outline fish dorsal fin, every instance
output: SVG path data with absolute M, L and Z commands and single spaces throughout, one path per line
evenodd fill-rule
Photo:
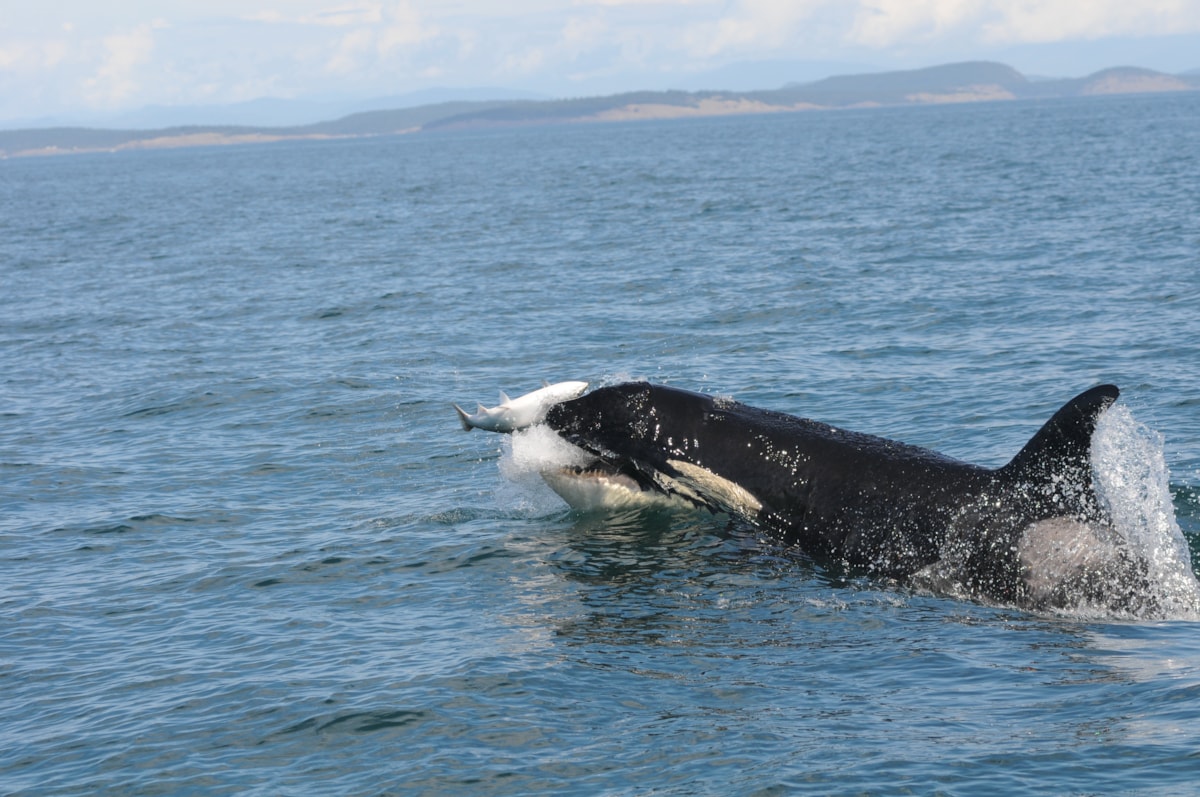
M 487 410 L 482 403 L 477 402 L 477 410 L 476 414 L 486 414 Z
M 509 404 L 511 400 L 505 392 L 501 390 L 499 393 L 499 406 L 503 406 Z
M 1069 512 L 1090 512 L 1095 510 L 1095 497 L 1092 489 L 1090 451 L 1091 441 L 1099 417 L 1120 395 L 1115 385 L 1100 385 L 1076 396 L 1053 415 L 1010 462 L 1000 470 L 1001 477 L 1014 483 L 1043 489 L 1053 493 L 1055 500 L 1070 499 L 1071 505 L 1062 507 Z
M 543 378 L 542 383 L 543 388 L 547 388 L 551 386 L 551 383 L 547 382 L 549 381 L 544 379 Z

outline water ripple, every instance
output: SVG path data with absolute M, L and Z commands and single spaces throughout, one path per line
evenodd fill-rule
M 459 430 L 450 404 L 535 388 L 541 380 L 651 378 L 922 445 L 986 465 L 1005 463 L 1064 400 L 1096 382 L 1118 382 L 1136 419 L 1161 433 L 1175 519 L 1200 568 L 1200 435 L 1195 420 L 1200 158 L 1196 96 L 1185 95 L 548 128 L 0 162 L 0 606 L 1 780 L 5 793 L 485 794 L 916 793 L 1024 794 L 1141 791 L 1186 792 L 1194 781 L 1200 652 L 1192 623 L 1049 618 L 921 594 L 839 572 L 706 515 L 574 516 L 536 481 L 503 479 L 504 440 Z

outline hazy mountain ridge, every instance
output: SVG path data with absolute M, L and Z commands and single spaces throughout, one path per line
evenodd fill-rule
M 121 130 L 69 127 L 0 131 L 0 157 L 313 139 L 389 135 L 439 130 L 499 126 L 588 122 L 941 103 L 1061 98 L 1105 94 L 1200 90 L 1200 69 L 1175 76 L 1137 67 L 1113 67 L 1082 78 L 1030 80 L 1010 66 L 992 62 L 967 62 L 912 70 L 839 76 L 762 91 L 641 91 L 604 96 L 554 100 L 499 100 L 455 101 L 389 110 L 366 111 L 319 123 L 284 127 L 198 125 L 140 130 Z

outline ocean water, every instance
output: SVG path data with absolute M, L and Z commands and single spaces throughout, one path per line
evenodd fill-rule
M 1200 622 L 1187 603 L 1200 537 L 1200 94 L 461 132 L 452 134 L 0 161 L 0 794 L 662 794 L 1191 794 L 1200 762 Z M 452 408 L 570 378 L 601 384 L 642 377 L 902 440 L 992 467 L 1005 463 L 1065 400 L 1100 381 L 1120 384 L 1124 396 L 1106 421 L 1096 465 L 1117 514 L 1163 562 L 1152 588 L 1179 600 L 1160 618 L 1032 614 L 830 572 L 722 517 L 695 513 L 573 514 L 539 482 L 535 442 L 461 430 Z

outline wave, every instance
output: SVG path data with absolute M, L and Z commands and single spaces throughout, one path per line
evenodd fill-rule
M 1163 437 L 1135 419 L 1128 407 L 1118 404 L 1101 416 L 1092 444 L 1092 457 L 1097 493 L 1115 528 L 1130 549 L 1147 563 L 1146 586 L 1152 603 L 1159 607 L 1153 614 L 1179 619 L 1200 619 L 1200 585 L 1193 570 L 1188 543 L 1178 523 L 1165 457 Z

